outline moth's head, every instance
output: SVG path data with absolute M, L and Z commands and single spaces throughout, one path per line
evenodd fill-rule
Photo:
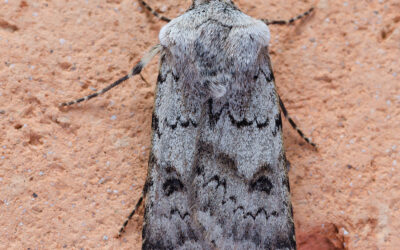
M 233 4 L 233 1 L 229 0 L 193 0 L 192 7 L 195 7 L 199 5 L 215 1 L 228 3 L 229 4 Z

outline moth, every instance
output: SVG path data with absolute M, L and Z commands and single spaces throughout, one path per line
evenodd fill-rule
M 287 165 L 283 140 L 281 112 L 288 118 L 290 123 L 306 141 L 315 146 L 297 127 L 288 114 L 276 90 L 274 76 L 268 51 L 270 34 L 267 24 L 287 24 L 309 14 L 312 10 L 288 21 L 256 20 L 243 13 L 229 0 L 194 0 L 190 8 L 182 15 L 172 20 L 162 17 L 143 1 L 146 8 L 161 19 L 170 22 L 162 28 L 159 34 L 160 43 L 152 48 L 133 69 L 130 73 L 99 92 L 61 105 L 66 106 L 85 101 L 104 93 L 140 72 L 145 65 L 156 55 L 160 54 L 160 64 L 152 122 L 152 141 L 147 178 L 142 195 L 120 231 L 123 232 L 129 220 L 145 199 L 142 249 L 296 249 L 296 244 Z

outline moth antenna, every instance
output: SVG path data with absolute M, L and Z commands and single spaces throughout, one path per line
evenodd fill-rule
M 163 21 L 167 22 L 171 21 L 171 19 L 166 17 L 162 15 L 156 11 L 149 5 L 144 1 L 143 0 L 139 0 L 140 3 L 152 14 L 159 19 Z
M 128 224 L 130 220 L 136 212 L 141 204 L 143 200 L 144 196 L 144 194 L 142 193 L 139 199 L 134 208 L 129 215 L 123 224 L 118 233 L 117 238 L 120 238 L 125 231 L 126 227 Z
M 150 51 L 144 55 L 138 64 L 132 69 L 130 73 L 119 79 L 108 86 L 97 92 L 93 93 L 89 95 L 69 102 L 64 102 L 60 104 L 61 107 L 65 106 L 69 106 L 75 104 L 92 99 L 93 98 L 105 93 L 111 89 L 117 86 L 130 78 L 135 75 L 139 74 L 141 71 L 151 60 L 155 56 L 161 51 L 162 46 L 159 44 L 153 47 L 152 47 Z
M 275 20 L 261 19 L 265 24 L 270 25 L 287 25 L 292 23 L 300 19 L 309 15 L 313 12 L 314 8 L 315 7 L 311 7 L 310 9 L 303 13 L 299 15 L 288 20 Z
M 296 124 L 292 119 L 288 113 L 288 112 L 282 100 L 278 94 L 279 99 L 279 103 L 282 111 L 285 117 L 289 122 L 293 129 L 297 131 L 298 133 L 305 141 L 316 149 L 317 149 L 317 145 L 313 142 L 312 142 L 311 138 L 306 137 L 302 131 L 300 130 Z

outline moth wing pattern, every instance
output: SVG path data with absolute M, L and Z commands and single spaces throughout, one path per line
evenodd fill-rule
M 282 122 L 279 107 L 279 99 L 275 89 L 274 78 L 268 53 L 269 31 L 265 24 L 242 13 L 229 1 L 212 1 L 194 5 L 186 13 L 167 24 L 160 32 L 160 41 L 162 47 L 154 110 L 152 120 L 152 149 L 150 154 L 148 174 L 145 187 L 145 215 L 143 229 L 143 249 L 296 249 L 296 244 L 288 178 L 282 134 Z

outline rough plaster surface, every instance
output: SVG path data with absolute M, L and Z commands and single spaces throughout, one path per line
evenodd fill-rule
M 150 15 L 134 0 L 86 0 L 72 1 L 64 0 L 42 1 L 0 0 L 0 249 L 52 249 L 64 247 L 68 249 L 139 249 L 141 242 L 142 207 L 129 225 L 122 239 L 113 238 L 139 197 L 146 175 L 150 136 L 150 125 L 158 60 L 153 61 L 143 72 L 146 83 L 138 76 L 101 97 L 68 109 L 58 109 L 58 103 L 85 95 L 108 84 L 127 73 L 146 51 L 158 41 L 157 35 L 163 23 Z M 300 249 L 396 249 L 400 244 L 400 74 L 400 1 L 293 1 L 242 1 L 236 4 L 251 16 L 261 18 L 289 18 L 315 5 L 317 9 L 312 16 L 291 26 L 271 28 L 271 53 L 278 89 L 289 111 L 307 135 L 311 135 L 320 147 L 318 153 L 305 145 L 285 120 L 284 129 L 287 156 L 291 163 L 290 178 L 298 245 Z M 170 17 L 178 16 L 190 5 L 189 1 L 153 1 L 149 4 Z

